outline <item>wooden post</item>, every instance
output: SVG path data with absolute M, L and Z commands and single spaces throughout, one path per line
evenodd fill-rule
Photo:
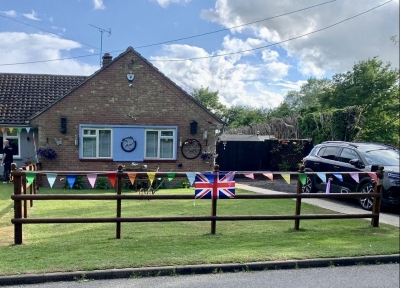
M 296 200 L 296 204 L 295 213 L 296 216 L 301 214 L 301 198 L 297 198 Z M 302 192 L 302 183 L 301 183 L 299 175 L 298 176 L 297 187 L 296 194 L 301 194 Z M 300 223 L 300 219 L 295 219 L 294 229 L 297 230 L 299 230 Z M 304 173 L 304 165 L 300 165 L 298 173 L 301 174 L 299 173 Z
M 379 227 L 379 219 L 380 209 L 381 203 L 383 178 L 384 174 L 383 172 L 384 168 L 383 166 L 379 166 L 376 172 L 378 179 L 374 186 L 374 192 L 376 193 L 380 193 L 380 197 L 374 197 L 373 202 L 372 213 L 378 215 L 377 218 L 372 218 L 371 221 L 371 225 L 374 227 Z
M 211 216 L 216 216 L 217 214 L 217 198 L 215 197 L 213 197 L 215 188 L 217 191 L 218 176 L 219 169 L 219 165 L 215 165 L 214 168 L 214 181 L 212 195 L 212 207 Z M 211 234 L 214 235 L 216 234 L 216 220 L 211 220 Z
M 22 180 L 22 192 L 25 196 L 27 193 L 27 189 L 26 185 L 27 183 L 26 176 L 25 176 L 21 178 Z M 23 203 L 23 217 L 26 218 L 27 218 L 27 200 L 24 200 Z
M 14 223 L 14 244 L 17 245 L 21 245 L 22 243 L 22 224 L 20 223 Z M 21 200 L 14 200 L 14 219 L 21 219 L 22 217 L 22 209 Z M 14 175 L 14 195 L 20 195 L 21 193 L 21 185 L 22 177 L 19 175 Z
M 123 169 L 122 165 L 119 165 L 118 168 L 116 188 L 117 188 L 117 195 L 121 195 L 122 185 L 122 175 Z M 121 239 L 121 222 L 117 222 L 116 225 L 116 239 Z M 121 199 L 117 199 L 117 213 L 116 217 L 120 218 L 121 216 Z

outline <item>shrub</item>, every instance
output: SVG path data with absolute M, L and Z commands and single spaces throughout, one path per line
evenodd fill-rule
M 98 189 L 105 190 L 109 189 L 108 180 L 106 177 L 98 177 L 96 180 L 95 185 L 95 189 Z

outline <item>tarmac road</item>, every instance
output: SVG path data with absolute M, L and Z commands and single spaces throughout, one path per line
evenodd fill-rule
M 170 287 L 179 288 L 241 288 L 245 287 L 258 288 L 329 288 L 395 288 L 399 288 L 399 264 L 384 264 L 380 265 L 363 265 L 344 267 L 333 267 L 286 270 L 273 270 L 258 272 L 225 273 L 181 276 L 171 276 L 122 279 L 89 281 L 91 280 L 68 282 L 57 282 L 41 284 L 14 286 L 3 286 L 6 288 L 32 288 L 36 287 L 45 288 L 72 288 L 76 287 L 83 288 L 125 288 L 129 287 L 152 288 L 166 288 Z

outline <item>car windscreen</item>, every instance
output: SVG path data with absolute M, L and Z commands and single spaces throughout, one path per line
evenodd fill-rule
M 386 149 L 375 149 L 377 150 L 373 150 L 361 151 L 361 152 L 367 161 L 369 165 L 381 165 L 394 166 L 398 166 L 399 164 L 399 152 L 394 150 Z

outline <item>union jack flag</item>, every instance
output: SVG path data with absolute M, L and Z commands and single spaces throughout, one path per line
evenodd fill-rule
M 234 182 L 235 172 L 233 171 L 229 172 L 225 172 L 207 173 L 197 173 L 195 181 L 195 199 L 212 199 L 235 198 L 235 180 Z

